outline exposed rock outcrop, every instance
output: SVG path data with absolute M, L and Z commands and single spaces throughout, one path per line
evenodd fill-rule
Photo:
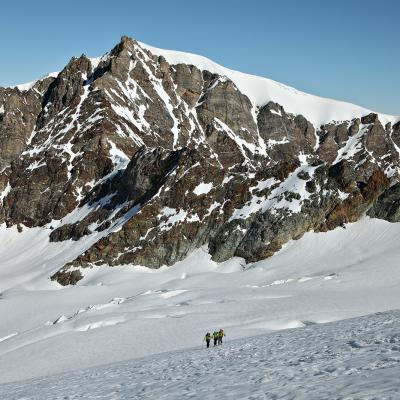
M 370 209 L 367 214 L 372 217 L 386 220 L 390 222 L 400 222 L 400 183 L 397 183 L 384 191 L 378 198 L 374 205 Z

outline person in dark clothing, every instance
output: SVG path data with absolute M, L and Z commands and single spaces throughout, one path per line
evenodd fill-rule
M 206 341 L 206 345 L 208 349 L 209 348 L 211 339 L 211 334 L 208 332 L 207 332 L 203 340 L 204 341 Z
M 219 332 L 217 331 L 215 331 L 213 332 L 214 346 L 217 346 L 219 337 Z

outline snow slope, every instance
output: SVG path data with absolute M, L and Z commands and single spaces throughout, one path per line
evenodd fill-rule
M 36 83 L 41 80 L 43 80 L 50 77 L 56 78 L 58 76 L 59 72 L 57 71 L 58 72 L 53 72 L 48 74 L 41 78 L 33 81 L 22 84 L 15 85 L 11 86 L 6 86 L 9 88 L 17 88 L 21 91 L 27 91 L 33 88 Z
M 85 278 L 75 287 L 62 288 L 47 278 L 68 258 L 81 251 L 85 241 L 46 244 L 39 229 L 26 229 L 21 233 L 2 237 L 0 279 L 0 382 L 6 382 L 47 375 L 87 367 L 191 347 L 200 343 L 205 331 L 221 327 L 225 328 L 231 339 L 251 336 L 279 329 L 301 327 L 311 322 L 322 323 L 400 307 L 400 271 L 398 267 L 400 225 L 367 218 L 327 233 L 308 233 L 300 240 L 291 242 L 274 257 L 242 268 L 244 261 L 236 258 L 219 265 L 211 260 L 204 248 L 172 267 L 150 270 L 139 266 L 103 267 L 87 270 Z
M 321 325 L 310 325 L 302 328 L 233 341 L 229 340 L 220 347 L 207 349 L 198 347 L 183 351 L 172 352 L 146 358 L 50 377 L 0 386 L 0 397 L 5 400 L 28 399 L 32 400 L 63 399 L 171 399 L 187 398 L 203 400 L 212 399 L 382 399 L 400 399 L 398 380 L 400 373 L 400 311 L 392 311 L 359 318 Z

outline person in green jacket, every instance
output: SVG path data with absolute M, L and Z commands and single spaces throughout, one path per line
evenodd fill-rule
M 214 331 L 212 337 L 213 335 L 214 342 L 214 346 L 217 346 L 219 337 L 219 333 L 218 331 Z
M 209 348 L 211 339 L 211 334 L 208 332 L 207 332 L 203 340 L 204 341 L 206 341 L 206 345 L 208 349 Z

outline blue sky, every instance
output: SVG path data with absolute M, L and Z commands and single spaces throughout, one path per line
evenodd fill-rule
M 310 93 L 348 101 L 385 113 L 400 115 L 400 30 L 399 26 L 400 0 L 363 1 L 359 0 L 304 0 L 292 1 L 278 0 L 180 1 L 176 0 L 160 1 L 108 1 L 6 0 L 1 5 L 0 42 L 0 85 L 8 85 L 30 81 L 50 72 L 60 70 L 72 56 L 84 53 L 90 56 L 98 56 L 111 49 L 124 34 L 158 47 L 192 52 L 204 55 L 227 67 L 271 78 Z

